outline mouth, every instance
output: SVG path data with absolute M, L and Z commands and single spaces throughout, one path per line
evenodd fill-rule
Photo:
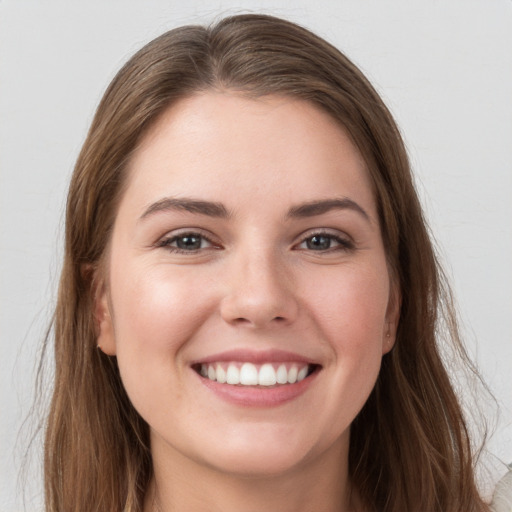
M 231 386 L 244 387 L 273 388 L 294 385 L 310 377 L 321 369 L 321 365 L 301 362 L 265 362 L 257 364 L 251 362 L 231 361 L 219 361 L 215 362 L 196 363 L 191 368 L 203 378 L 221 384 L 225 384 Z

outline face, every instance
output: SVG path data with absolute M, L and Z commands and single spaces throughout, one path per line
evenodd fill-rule
M 347 460 L 350 424 L 363 406 L 376 381 L 383 353 L 392 347 L 398 314 L 387 266 L 371 184 L 362 158 L 340 125 L 311 104 L 288 98 L 268 96 L 255 100 L 232 94 L 211 93 L 195 95 L 172 106 L 148 133 L 131 161 L 127 186 L 119 206 L 108 254 L 107 270 L 96 309 L 101 349 L 117 356 L 123 383 L 135 408 L 150 426 L 153 455 L 173 460 L 191 461 L 200 467 L 247 475 L 278 474 L 310 465 Z

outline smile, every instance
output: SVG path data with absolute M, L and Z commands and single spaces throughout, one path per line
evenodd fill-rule
M 250 362 L 217 362 L 215 363 L 204 363 L 196 366 L 196 370 L 203 377 L 219 383 L 237 386 L 254 386 L 273 387 L 294 384 L 300 382 L 313 372 L 317 365 L 302 363 L 272 363 L 254 364 Z

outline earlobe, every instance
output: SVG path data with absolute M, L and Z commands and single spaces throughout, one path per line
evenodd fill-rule
M 104 279 L 100 278 L 95 278 L 93 287 L 94 301 L 94 316 L 97 338 L 97 345 L 99 349 L 107 355 L 116 355 L 116 348 L 111 310 L 107 288 Z
M 382 355 L 383 355 L 389 352 L 393 349 L 395 343 L 396 337 L 396 331 L 392 329 L 392 328 L 388 322 L 387 326 L 387 330 L 384 335 L 383 339 L 382 348 Z
M 401 303 L 401 294 L 397 285 L 392 283 L 386 314 L 386 319 L 383 336 L 382 351 L 383 355 L 391 351 L 395 345 L 398 326 L 400 317 Z

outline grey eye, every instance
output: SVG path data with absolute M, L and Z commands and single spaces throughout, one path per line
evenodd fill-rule
M 175 242 L 177 248 L 184 250 L 197 250 L 201 248 L 203 243 L 203 239 L 201 236 L 193 234 L 187 234 L 180 236 L 176 237 Z
M 324 250 L 330 249 L 333 241 L 332 236 L 320 235 L 314 235 L 305 241 L 307 249 L 319 251 Z

